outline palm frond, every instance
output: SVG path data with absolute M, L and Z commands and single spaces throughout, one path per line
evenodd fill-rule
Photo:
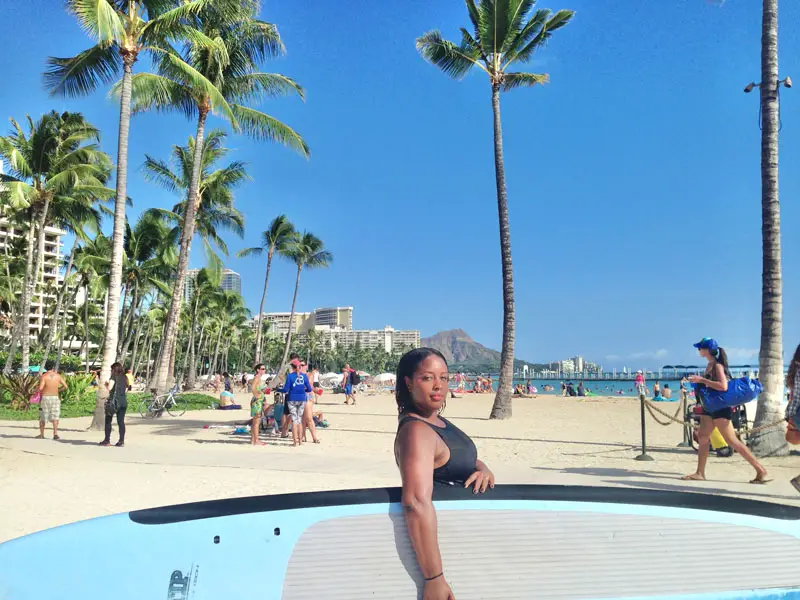
M 485 67 L 479 63 L 480 54 L 469 48 L 455 44 L 442 38 L 439 31 L 430 31 L 416 40 L 416 47 L 421 56 L 426 60 L 439 68 L 448 75 L 456 79 L 462 79 L 475 64 L 486 72 Z
M 202 95 L 208 98 L 214 111 L 220 113 L 230 121 L 235 128 L 237 124 L 233 111 L 219 89 L 200 72 L 173 53 L 162 49 L 150 47 L 150 51 L 162 60 L 161 69 L 168 72 L 163 74 L 175 80 L 192 89 L 192 95 Z
M 238 103 L 254 100 L 258 100 L 264 97 L 278 97 L 296 93 L 301 99 L 305 99 L 305 93 L 302 87 L 293 79 L 280 74 L 270 73 L 248 73 L 227 79 L 223 87 L 223 92 L 228 99 Z
M 508 72 L 503 74 L 501 85 L 501 91 L 508 91 L 520 87 L 531 87 L 535 85 L 542 85 L 548 82 L 549 78 L 547 74 L 539 74 L 520 72 Z
M 253 247 L 247 248 L 241 250 L 236 253 L 236 258 L 244 258 L 252 256 L 259 256 L 265 252 L 264 247 Z
M 191 96 L 190 91 L 175 81 L 159 75 L 148 73 L 137 73 L 131 77 L 131 109 L 133 114 L 137 114 L 151 110 L 162 112 L 170 112 L 175 111 L 184 114 L 188 119 L 196 118 L 197 112 L 197 100 Z M 108 96 L 119 98 L 122 86 L 120 80 L 111 89 Z
M 518 49 L 514 49 L 507 54 L 505 58 L 505 65 L 509 64 L 514 61 L 527 62 L 531 59 L 535 51 L 543 46 L 552 37 L 552 32 L 568 24 L 574 15 L 574 11 L 568 10 L 560 10 L 543 24 L 536 34 L 525 45 Z M 536 16 L 531 21 L 538 18 L 540 13 L 544 13 L 549 17 L 549 11 L 537 11 Z M 531 33 L 527 33 L 525 37 L 530 37 Z M 535 27 L 532 31 L 536 31 Z
M 75 16 L 83 30 L 91 37 L 101 42 L 119 41 L 125 32 L 124 25 L 117 10 L 106 0 L 67 0 L 67 10 Z
M 166 190 L 176 194 L 182 194 L 185 190 L 183 183 L 179 177 L 173 173 L 169 165 L 165 162 L 154 158 L 146 154 L 145 162 L 142 168 L 145 180 L 151 182 L 155 183 Z
M 98 44 L 70 58 L 63 58 L 51 57 L 47 59 L 48 68 L 43 76 L 45 88 L 49 90 L 51 95 L 74 97 L 91 94 L 101 84 L 107 84 L 117 80 L 122 68 L 122 61 L 117 44 L 112 42 Z
M 310 156 L 310 148 L 299 134 L 291 128 L 278 120 L 264 113 L 251 108 L 236 104 L 232 104 L 232 109 L 242 131 L 248 135 L 260 141 L 268 141 L 280 143 L 296 151 L 306 158 Z

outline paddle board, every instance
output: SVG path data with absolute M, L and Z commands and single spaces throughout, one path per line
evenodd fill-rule
M 458 600 L 530 598 L 567 600 L 600 598 L 709 600 L 734 599 L 800 600 L 800 508 L 728 497 L 648 490 L 567 486 L 498 486 L 480 497 L 462 489 L 442 488 L 435 491 L 439 541 L 446 575 Z M 58 527 L 0 544 L 0 597 L 4 600 L 38 600 L 42 598 L 200 600 L 247 598 L 293 600 L 413 599 L 421 597 L 422 579 L 400 509 L 399 488 L 294 494 L 211 501 L 138 511 Z

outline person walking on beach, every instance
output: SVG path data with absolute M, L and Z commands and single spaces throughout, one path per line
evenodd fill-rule
M 562 397 L 566 397 L 567 395 L 567 387 L 565 383 L 565 382 L 562 381 L 561 384 L 561 392 Z
M 260 363 L 255 366 L 255 376 L 252 380 L 251 387 L 251 445 L 256 446 L 265 446 L 267 443 L 259 441 L 259 430 L 265 395 L 267 385 L 263 377 L 266 371 L 264 364 Z
M 647 391 L 646 382 L 642 371 L 637 369 L 635 380 L 635 388 L 637 396 L 647 396 Z
M 53 428 L 53 440 L 60 440 L 57 429 L 60 416 L 60 409 L 61 405 L 60 401 L 59 392 L 62 389 L 67 389 L 67 384 L 59 373 L 55 370 L 51 368 L 41 376 L 39 386 L 39 392 L 41 397 L 39 408 L 39 425 L 40 433 L 36 439 L 44 439 L 44 432 L 46 423 L 51 421 Z
M 448 367 L 445 358 L 439 351 L 429 348 L 418 348 L 406 353 L 398 363 L 396 378 L 396 401 L 399 415 L 394 451 L 402 480 L 401 504 L 408 532 L 424 582 L 422 597 L 427 600 L 452 600 L 454 596 L 446 580 L 437 535 L 437 517 L 432 498 L 435 487 L 471 488 L 473 493 L 481 494 L 495 487 L 495 476 L 478 457 L 476 446 L 466 434 L 440 415 L 445 407 L 448 388 Z
M 116 362 L 111 365 L 111 379 L 105 383 L 106 388 L 109 392 L 109 396 L 105 403 L 105 438 L 98 444 L 101 446 L 110 446 L 110 441 L 112 429 L 112 422 L 115 414 L 118 428 L 119 439 L 115 446 L 120 447 L 124 447 L 126 429 L 124 420 L 127 409 L 128 378 L 120 362 Z
M 311 382 L 311 389 L 306 395 L 306 405 L 303 412 L 302 438 L 302 442 L 306 442 L 306 429 L 310 430 L 312 437 L 313 443 L 317 444 L 321 443 L 317 437 L 313 414 L 314 402 L 314 383 L 313 375 L 316 369 L 312 369 L 311 373 L 308 372 L 308 366 L 305 362 L 301 362 L 301 373 L 305 374 L 307 381 Z
M 695 473 L 684 476 L 682 480 L 706 480 L 705 470 L 709 451 L 711 434 L 716 427 L 729 446 L 743 457 L 756 471 L 756 477 L 749 483 L 756 484 L 768 483 L 767 471 L 738 437 L 731 423 L 733 408 L 725 408 L 717 411 L 707 412 L 704 408 L 700 420 L 700 426 L 698 430 L 698 464 Z M 688 378 L 691 383 L 701 385 L 706 388 L 722 392 L 727 391 L 729 379 L 731 379 L 726 352 L 713 338 L 704 338 L 699 342 L 693 345 L 708 362 L 704 376 L 693 375 Z M 703 388 L 697 388 L 700 396 Z
M 785 416 L 787 423 L 786 441 L 792 445 L 796 445 L 800 444 L 800 345 L 798 345 L 790 364 L 786 382 L 787 387 L 789 390 L 789 402 L 786 409 Z M 800 493 L 800 474 L 791 480 L 791 484 Z
M 296 359 L 291 362 L 292 370 L 287 376 L 284 384 L 280 391 L 286 396 L 286 402 L 292 423 L 292 433 L 293 447 L 299 446 L 302 441 L 303 425 L 303 417 L 307 400 L 307 394 L 312 392 L 312 388 L 309 382 L 306 374 L 302 373 L 300 360 Z M 314 443 L 319 443 L 316 439 Z
M 345 364 L 343 368 L 343 372 L 342 387 L 346 396 L 345 404 L 350 404 L 351 399 L 354 406 L 356 403 L 355 390 L 353 384 L 353 370 L 351 369 L 349 364 Z

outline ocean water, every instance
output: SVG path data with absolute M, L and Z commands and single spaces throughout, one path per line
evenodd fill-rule
M 634 381 L 584 380 L 584 387 L 587 391 L 599 396 L 614 396 L 633 397 L 637 395 L 634 388 Z M 553 379 L 543 380 L 537 379 L 530 382 L 538 389 L 538 395 L 561 395 L 561 381 L 567 383 L 572 382 L 577 392 L 578 379 Z M 673 379 L 661 379 L 659 380 L 662 390 L 666 383 L 673 391 L 673 399 L 677 399 L 681 381 Z M 652 398 L 652 388 L 656 380 L 647 380 L 648 394 Z M 521 384 L 525 386 L 528 380 L 519 378 L 513 380 L 514 385 Z M 551 392 L 543 392 L 543 387 L 549 384 L 555 389 Z M 493 390 L 497 390 L 497 376 L 493 375 Z M 468 382 L 466 389 L 471 389 L 472 383 Z

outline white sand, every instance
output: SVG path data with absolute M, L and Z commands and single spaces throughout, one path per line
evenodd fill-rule
M 77 520 L 131 510 L 199 500 L 286 492 L 393 486 L 400 485 L 392 450 L 396 421 L 395 401 L 390 395 L 361 397 L 357 406 L 343 406 L 343 396 L 325 394 L 320 405 L 331 427 L 319 430 L 322 444 L 290 448 L 285 440 L 268 439 L 269 446 L 251 448 L 248 436 L 233 436 L 230 429 L 203 429 L 204 424 L 223 424 L 248 418 L 249 411 L 196 411 L 177 418 L 166 416 L 154 422 L 130 413 L 125 449 L 96 446 L 103 433 L 86 431 L 90 418 L 62 420 L 61 441 L 33 439 L 38 432 L 35 422 L 0 422 L 0 527 L 0 541 Z M 681 482 L 679 476 L 694 471 L 696 455 L 691 449 L 676 448 L 682 434 L 679 426 L 661 427 L 648 417 L 648 439 L 655 462 L 643 463 L 632 460 L 639 452 L 639 408 L 636 400 L 617 398 L 593 398 L 586 401 L 548 397 L 515 400 L 512 421 L 488 421 L 492 395 L 466 396 L 449 402 L 445 415 L 474 438 L 481 459 L 495 472 L 498 483 L 534 483 L 633 487 L 725 494 L 800 506 L 800 497 L 787 481 L 800 472 L 800 458 L 796 453 L 790 457 L 763 461 L 775 481 L 763 487 L 746 483 L 755 474 L 740 457 L 709 459 L 708 482 Z M 237 400 L 247 407 L 246 394 L 237 394 Z M 664 404 L 664 408 L 673 413 L 677 404 Z

